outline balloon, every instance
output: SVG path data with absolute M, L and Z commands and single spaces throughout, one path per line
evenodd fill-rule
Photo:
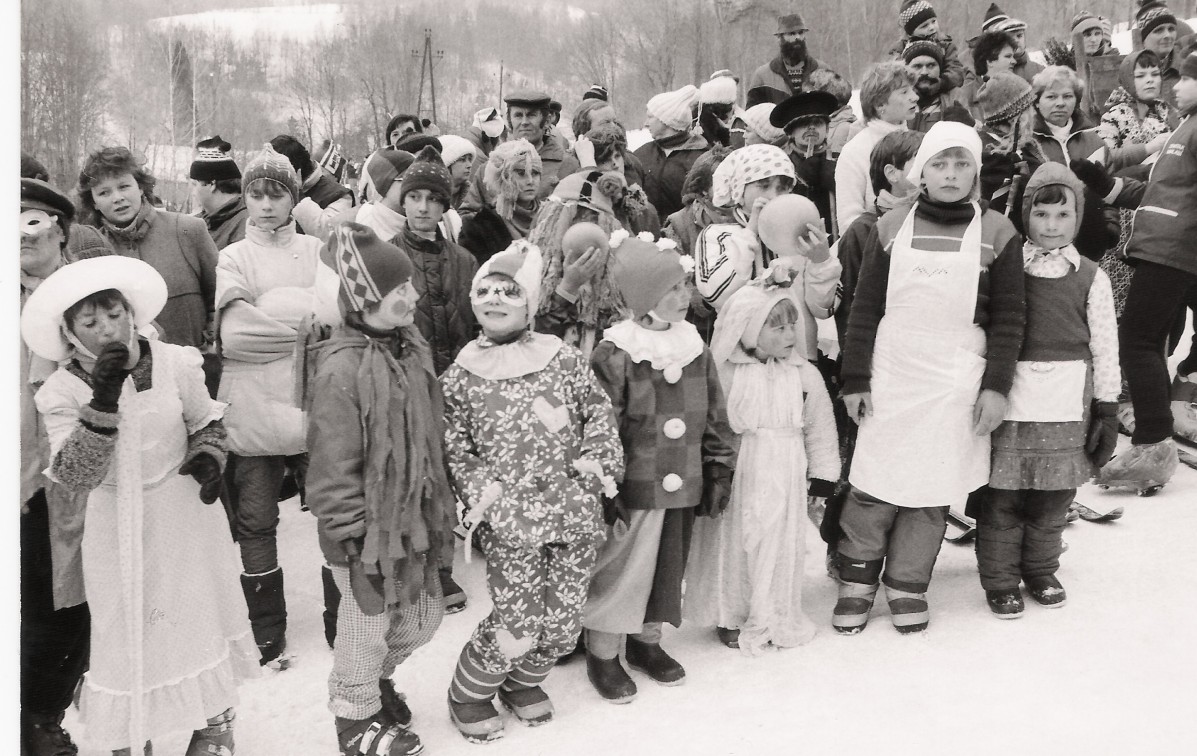
M 606 232 L 596 224 L 588 222 L 573 224 L 562 237 L 561 245 L 564 253 L 564 261 L 567 265 L 578 259 L 586 250 L 592 247 L 597 247 L 603 252 L 607 252 L 609 248 L 609 238 Z
M 795 241 L 808 233 L 807 225 L 812 224 L 823 229 L 823 222 L 815 205 L 807 198 L 793 194 L 786 194 L 770 200 L 760 212 L 757 226 L 760 239 L 771 251 L 780 256 L 794 256 L 800 254 Z

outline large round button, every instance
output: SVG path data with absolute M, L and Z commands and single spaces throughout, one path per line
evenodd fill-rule
M 676 440 L 681 438 L 685 435 L 686 427 L 684 421 L 680 418 L 672 418 L 664 423 L 663 428 L 664 435 L 671 440 Z
M 663 376 L 667 383 L 674 384 L 680 380 L 682 376 L 682 368 L 675 364 L 667 366 L 663 371 Z
M 681 477 L 672 473 L 665 476 L 662 482 L 662 486 L 665 491 L 671 493 L 675 492 L 681 489 L 683 485 L 683 481 Z

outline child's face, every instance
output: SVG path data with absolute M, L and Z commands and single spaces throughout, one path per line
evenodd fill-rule
M 917 26 L 910 36 L 918 38 L 929 38 L 937 35 L 939 30 L 938 19 L 934 17 Z
M 1027 234 L 1034 243 L 1047 250 L 1053 250 L 1070 244 L 1075 236 L 1077 219 L 1074 207 L 1074 203 L 1033 204 L 1028 220 Z
M 1136 65 L 1134 72 L 1134 85 L 1136 98 L 1144 102 L 1152 102 L 1160 96 L 1162 79 L 1158 66 L 1142 66 Z
M 762 198 L 770 200 L 788 193 L 791 186 L 787 178 L 783 176 L 772 176 L 751 182 L 746 185 L 741 203 L 742 207 L 750 210 L 758 199 Z
M 1182 113 L 1190 113 L 1197 109 L 1197 79 L 1182 76 L 1173 88 L 1177 101 L 1177 105 Z
M 1099 51 L 1104 41 L 1104 33 L 1100 27 L 1096 27 L 1087 30 L 1083 33 L 1082 38 L 1084 50 L 1087 55 L 1094 55 Z
M 683 278 L 664 294 L 652 311 L 660 319 L 671 323 L 682 322 L 688 313 L 690 300 L 690 292 Z
M 71 327 L 71 331 L 91 354 L 99 355 L 104 346 L 110 343 L 128 344 L 132 340 L 133 328 L 133 316 L 124 305 L 117 303 L 111 307 L 98 309 L 93 305 L 86 305 L 76 315 Z
M 773 310 L 762 327 L 758 337 L 755 353 L 760 360 L 765 361 L 772 359 L 784 359 L 790 356 L 797 342 L 798 333 L 796 324 L 790 318 L 775 314 L 778 308 L 787 306 L 785 302 L 775 304 Z M 770 324 L 775 320 L 781 321 L 776 324 Z
M 970 196 L 977 177 L 977 169 L 971 155 L 961 148 L 951 148 L 935 155 L 925 164 L 922 173 L 922 182 L 930 199 L 946 203 L 958 202 Z
M 487 275 L 471 291 L 470 295 L 473 312 L 483 331 L 487 336 L 493 338 L 502 337 L 523 329 L 528 323 L 528 303 L 527 296 L 516 282 L 507 276 L 495 275 Z
M 381 300 L 378 307 L 372 314 L 372 323 L 382 330 L 409 326 L 414 322 L 416 307 L 419 295 L 410 280 L 393 289 Z
M 453 188 L 455 192 L 468 181 L 471 175 L 474 156 L 467 154 L 456 161 L 448 167 Z
M 403 206 L 408 225 L 413 231 L 425 233 L 434 233 L 446 209 L 440 199 L 435 197 L 432 191 L 427 189 L 415 189 L 406 193 L 403 198 Z
M 244 195 L 249 221 L 258 227 L 271 232 L 287 223 L 292 209 L 291 196 L 283 187 L 272 181 L 257 180 L 250 185 Z

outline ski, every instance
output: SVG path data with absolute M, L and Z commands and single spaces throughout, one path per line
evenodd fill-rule
M 976 536 L 976 524 L 974 519 L 956 511 L 950 509 L 946 518 L 948 527 L 943 540 L 953 543 L 966 543 Z

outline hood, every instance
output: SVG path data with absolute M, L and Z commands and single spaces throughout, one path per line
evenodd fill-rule
M 1148 51 L 1146 50 L 1137 50 L 1126 55 L 1119 67 L 1118 74 L 1118 81 L 1120 86 L 1133 101 L 1137 101 L 1134 84 L 1134 69 L 1138 60 Z M 1161 82 L 1161 96 L 1164 92 L 1163 87 L 1163 82 Z M 1161 65 L 1161 74 L 1163 69 Z

